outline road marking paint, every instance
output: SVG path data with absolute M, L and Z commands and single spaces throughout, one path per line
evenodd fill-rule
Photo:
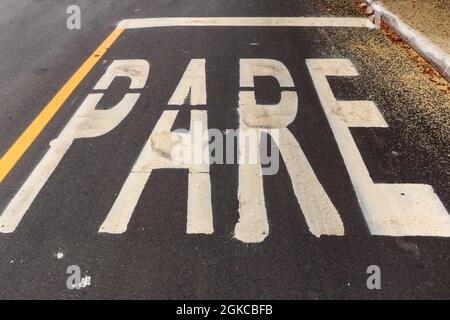
M 172 127 L 178 114 L 177 110 L 169 110 L 163 112 L 140 154 L 111 209 L 107 217 L 98 231 L 104 233 L 119 234 L 124 233 L 127 229 L 129 222 L 141 195 L 150 176 L 154 168 L 163 168 L 165 163 L 171 163 L 167 158 L 167 151 L 165 157 L 157 155 L 162 153 L 154 152 L 153 148 L 155 137 L 164 134 L 169 134 Z M 166 136 L 166 142 L 170 142 L 171 138 Z
M 31 123 L 2 157 L 0 160 L 0 183 L 2 182 L 34 141 L 55 115 L 75 89 L 121 34 L 126 29 L 186 26 L 265 26 L 280 27 L 284 26 L 301 27 L 356 27 L 373 29 L 375 26 L 366 18 L 357 18 L 307 17 L 245 17 L 241 18 L 237 17 L 215 17 L 207 18 L 194 17 L 192 18 L 164 18 L 130 19 L 122 20 L 118 26 L 72 76 Z
M 149 63 L 145 60 L 114 60 L 107 69 L 105 73 L 97 83 L 94 88 L 94 90 L 107 90 L 112 83 L 115 78 L 120 77 L 128 77 L 131 81 L 129 89 L 141 89 L 145 87 L 149 73 L 150 67 Z
M 180 81 L 168 104 L 171 105 L 182 105 L 186 102 L 185 100 L 190 96 L 190 100 L 189 104 L 193 106 L 202 105 L 207 105 L 206 77 L 206 59 L 192 59 L 189 64 Z
M 423 184 L 396 184 L 374 183 L 349 129 L 353 127 L 380 127 L 384 128 L 388 126 L 375 104 L 370 101 L 337 101 L 327 80 L 327 76 L 339 76 L 346 77 L 359 75 L 350 60 L 342 59 L 311 59 L 306 62 L 325 113 L 336 140 L 356 192 L 360 205 L 372 235 L 399 236 L 435 236 L 450 237 L 450 216 L 431 186 Z
M 340 216 L 314 172 L 301 147 L 291 132 L 286 128 L 281 128 L 279 138 L 279 148 L 285 163 L 288 172 L 292 182 L 293 189 L 308 226 L 311 233 L 317 237 L 324 235 L 344 236 L 345 232 L 343 223 Z
M 201 110 L 191 110 L 190 132 L 171 131 L 179 111 L 175 110 L 165 110 L 161 116 L 141 152 L 112 208 L 99 230 L 102 233 L 122 234 L 126 231 L 130 220 L 152 171 L 156 169 L 188 169 L 188 196 L 186 233 L 191 234 L 212 234 L 214 230 L 213 225 L 213 219 L 211 193 L 210 170 L 209 161 L 203 161 L 203 150 L 208 149 L 209 137 L 207 133 L 208 126 L 207 111 Z M 192 59 L 169 102 L 173 105 L 183 105 L 190 95 L 191 104 L 207 104 L 205 59 Z M 174 162 L 173 155 L 180 147 L 183 152 Z M 198 136 L 202 137 L 201 141 L 194 139 Z
M 189 169 L 188 194 L 187 233 L 200 234 L 213 234 L 213 222 L 211 198 L 211 188 L 209 170 L 209 164 L 193 165 L 191 159 L 186 159 L 185 163 L 175 163 L 171 158 L 171 154 L 177 143 L 182 144 L 188 139 L 193 141 L 194 125 L 201 121 L 203 130 L 207 130 L 207 112 L 202 110 L 191 110 L 191 125 L 190 132 L 186 134 L 169 131 L 173 126 L 179 111 L 175 110 L 165 110 L 147 141 L 129 175 L 120 193 L 108 215 L 98 231 L 102 233 L 120 234 L 125 232 L 145 186 L 153 170 L 158 169 Z M 207 146 L 208 140 L 201 143 Z M 202 147 L 197 149 L 201 151 Z
M 97 137 L 105 134 L 109 132 L 119 125 L 122 120 L 128 115 L 140 97 L 139 93 L 127 93 L 117 105 L 107 110 L 95 109 L 104 94 L 89 94 L 58 137 L 50 143 L 50 148 L 35 168 L 17 193 L 8 205 L 0 217 L 0 233 L 9 233 L 14 232 L 17 227 L 34 200 L 69 149 L 75 139 Z M 120 76 L 128 76 L 131 80 L 138 78 L 140 82 L 143 76 L 147 80 L 149 68 L 148 62 L 144 60 L 127 60 L 130 64 L 127 73 L 121 73 Z M 113 62 L 108 70 L 99 81 L 100 84 L 106 83 L 105 79 L 111 77 L 111 69 L 117 68 L 118 63 Z M 145 86 L 145 81 L 140 85 Z M 118 64 L 124 65 L 123 61 Z
M 371 232 L 375 235 L 404 236 L 450 236 L 450 216 L 430 185 L 418 184 L 385 184 L 373 182 L 350 132 L 349 127 L 387 127 L 386 122 L 372 101 L 337 101 L 327 81 L 327 76 L 357 76 L 358 74 L 349 60 L 337 59 L 308 59 L 307 64 L 323 108 L 332 129 Z M 299 204 L 311 232 L 318 237 L 322 235 L 344 235 L 344 227 L 339 214 L 317 178 L 301 147 L 287 127 L 297 117 L 298 99 L 290 73 L 281 62 L 267 59 L 241 59 L 241 88 L 254 87 L 254 76 L 271 76 L 278 80 L 281 87 L 291 89 L 282 91 L 280 103 L 276 105 L 257 105 L 253 91 L 240 91 L 239 96 L 239 112 L 240 118 L 239 149 L 242 154 L 256 154 L 249 149 L 261 147 L 261 133 L 276 129 L 281 133 L 275 141 L 282 154 Z M 119 195 L 99 231 L 109 233 L 124 233 L 153 169 L 168 168 L 189 170 L 187 216 L 186 233 L 212 234 L 214 230 L 213 225 L 209 164 L 193 165 L 191 159 L 176 163 L 170 157 L 173 148 L 193 139 L 196 122 L 202 123 L 202 130 L 207 130 L 207 111 L 193 110 L 191 114 L 191 128 L 189 133 L 170 132 L 179 111 L 164 111 L 132 169 Z M 0 160 L 0 183 L 91 69 L 125 29 L 184 26 L 273 26 L 314 27 L 374 27 L 366 18 L 159 18 L 124 20 L 69 80 Z M 0 217 L 0 233 L 13 232 L 75 139 L 102 136 L 113 129 L 125 118 L 137 102 L 140 94 L 129 93 L 114 107 L 105 111 L 95 109 L 103 94 L 89 94 L 57 139 L 51 142 L 49 150 L 36 167 Z M 235 228 L 235 237 L 241 241 L 251 243 L 263 241 L 270 233 L 265 203 L 260 153 L 257 157 L 254 162 L 242 161 L 239 167 L 239 220 Z M 182 106 L 190 95 L 192 105 L 207 105 L 205 59 L 195 59 L 190 62 L 168 104 Z M 142 89 L 145 85 L 150 67 L 145 60 L 127 60 L 113 62 L 93 89 L 106 90 L 117 76 L 128 76 L 132 79 L 130 89 Z M 245 135 L 246 129 L 257 129 L 257 146 L 246 143 Z M 195 144 L 191 151 L 196 159 L 203 157 L 202 148 L 196 149 Z M 208 141 L 202 141 L 207 147 Z
M 239 185 L 238 189 L 239 211 L 239 220 L 235 227 L 235 238 L 246 243 L 261 243 L 269 234 L 269 226 L 265 202 L 263 180 L 261 165 L 259 164 L 239 164 Z M 242 148 L 241 146 L 241 151 L 245 152 Z
M 211 193 L 211 186 L 209 166 L 196 165 L 189 170 L 188 191 L 188 202 L 187 225 L 186 233 L 191 234 L 211 234 L 214 232 L 213 223 L 213 215 Z M 194 163 L 200 163 L 203 158 L 203 150 L 209 150 L 207 131 L 207 111 L 192 110 L 191 115 L 191 130 L 198 130 L 198 124 L 201 123 L 200 133 L 193 133 L 197 138 L 199 134 L 203 136 L 202 144 L 201 148 L 196 147 L 196 142 L 192 141 L 194 156 Z
M 184 27 L 197 26 L 240 27 L 337 27 L 366 28 L 373 29 L 377 27 L 368 19 L 364 18 L 338 17 L 180 17 L 178 18 L 157 18 L 129 19 L 121 21 L 118 26 L 123 29 L 136 29 L 145 28 L 168 27 L 175 27 L 182 26 Z
M 252 146 L 248 145 L 246 137 L 248 130 L 257 132 L 257 147 L 261 148 L 261 132 L 269 133 L 279 130 L 279 137 L 275 139 L 285 161 L 292 183 L 295 195 L 311 232 L 317 237 L 324 235 L 344 235 L 344 226 L 339 214 L 320 183 L 299 144 L 287 128 L 295 119 L 298 111 L 298 99 L 297 92 L 284 90 L 281 94 L 281 100 L 278 105 L 257 105 L 254 91 L 240 91 L 239 98 L 240 130 L 239 135 L 240 157 L 245 157 Z M 239 187 L 238 191 L 239 209 L 239 221 L 235 228 L 235 236 L 238 240 L 249 243 L 261 242 L 269 235 L 269 226 L 265 204 L 263 180 L 259 156 L 256 164 L 251 164 L 245 159 L 241 159 L 239 169 Z M 259 76 L 269 76 L 274 77 L 282 88 L 294 88 L 294 82 L 287 68 L 279 61 L 267 59 L 240 59 L 240 88 L 254 88 L 254 77 Z
M 44 108 L 19 137 L 3 156 L 0 160 L 0 183 L 2 182 L 34 141 L 55 115 L 75 89 L 116 40 L 124 30 L 121 28 L 116 28 L 83 64 L 72 76 Z

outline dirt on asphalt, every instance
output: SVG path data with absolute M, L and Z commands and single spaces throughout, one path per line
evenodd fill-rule
M 440 47 L 450 54 L 450 0 L 382 0 L 383 5 L 393 13 L 401 17 L 403 21 L 424 34 Z

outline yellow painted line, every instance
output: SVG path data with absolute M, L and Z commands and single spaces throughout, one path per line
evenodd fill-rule
M 72 76 L 44 108 L 40 113 L 31 123 L 2 157 L 0 160 L 0 184 L 27 150 L 59 110 L 72 93 L 91 70 L 121 34 L 125 30 L 122 28 L 116 28 Z

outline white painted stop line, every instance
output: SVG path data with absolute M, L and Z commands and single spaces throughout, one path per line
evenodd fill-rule
M 361 28 L 366 28 L 373 29 L 377 28 L 369 19 L 365 18 L 339 17 L 181 17 L 177 18 L 158 18 L 130 19 L 124 20 L 119 23 L 118 27 L 124 29 L 137 29 L 163 27 L 176 27 L 180 26 L 187 27 L 205 27 L 209 26 L 226 27 L 316 27 L 338 27 Z

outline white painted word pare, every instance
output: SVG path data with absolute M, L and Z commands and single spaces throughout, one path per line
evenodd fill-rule
M 351 61 L 344 59 L 310 59 L 306 62 L 320 101 L 344 161 L 370 231 L 373 235 L 392 236 L 431 236 L 450 237 L 450 216 L 431 186 L 422 184 L 396 184 L 374 183 L 350 132 L 350 127 L 388 127 L 376 105 L 370 101 L 337 101 L 327 80 L 327 76 L 357 76 L 358 74 Z M 339 213 L 322 186 L 297 140 L 288 128 L 297 116 L 299 100 L 290 72 L 282 62 L 270 59 L 240 59 L 240 88 L 255 88 L 254 78 L 259 76 L 274 77 L 283 89 L 280 102 L 275 105 L 257 105 L 254 91 L 242 90 L 239 94 L 239 152 L 245 154 L 248 149 L 261 147 L 261 134 L 277 132 L 276 143 L 287 168 L 295 195 L 310 231 L 315 236 L 344 236 L 345 230 Z M 176 146 L 172 141 L 186 141 L 192 138 L 194 124 L 201 123 L 200 131 L 208 130 L 207 111 L 193 108 L 191 112 L 191 129 L 184 133 L 171 131 L 179 110 L 167 110 L 163 112 L 127 177 L 117 198 L 99 229 L 101 233 L 120 234 L 125 232 L 146 184 L 153 171 L 160 169 L 185 169 L 189 170 L 186 232 L 190 234 L 210 234 L 214 232 L 211 198 L 210 163 L 204 161 L 200 163 L 181 158 L 176 162 L 164 155 L 171 153 Z M 117 105 L 107 110 L 95 109 L 104 93 L 90 93 L 58 137 L 50 143 L 50 148 L 0 216 L 0 233 L 10 233 L 15 231 L 36 197 L 73 143 L 75 139 L 92 138 L 105 135 L 118 126 L 138 102 L 141 94 L 134 91 L 125 94 Z M 239 187 L 237 193 L 239 204 L 239 220 L 235 227 L 235 238 L 246 243 L 261 243 L 270 233 L 264 194 L 262 165 L 259 158 L 253 163 L 239 162 Z M 167 105 L 180 107 L 189 99 L 192 106 L 207 106 L 206 59 L 192 59 Z M 129 89 L 144 89 L 150 72 L 150 63 L 145 60 L 114 60 L 94 86 L 94 90 L 107 90 L 116 77 L 127 77 L 131 79 Z M 249 129 L 256 131 L 258 138 L 252 145 L 242 135 Z M 208 148 L 208 138 L 201 140 L 202 149 Z

